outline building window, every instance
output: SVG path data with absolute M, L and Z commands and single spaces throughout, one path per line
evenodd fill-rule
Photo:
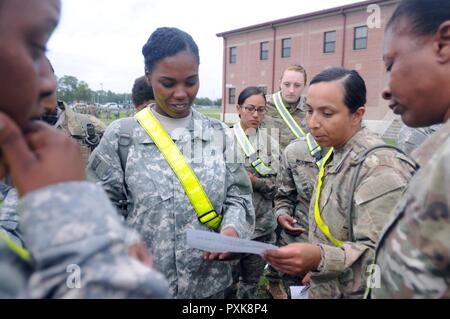
M 335 52 L 336 38 L 336 31 L 332 31 L 328 32 L 325 32 L 324 35 L 324 50 L 323 48 L 324 53 L 331 53 Z
M 263 91 L 266 96 L 267 94 L 267 87 L 263 86 L 259 86 L 258 88 Z
M 229 51 L 229 63 L 232 64 L 236 64 L 237 60 L 237 48 L 235 47 L 231 47 Z
M 236 102 L 236 89 L 234 88 L 229 88 L 229 92 L 228 90 L 229 96 L 229 104 L 235 104 Z
M 269 42 L 265 41 L 267 42 L 261 42 L 260 45 L 260 60 L 268 60 L 269 54 Z
M 367 48 L 368 29 L 367 26 L 362 26 L 360 27 L 356 27 L 354 30 L 354 50 L 368 49 Z
M 287 58 L 291 56 L 291 38 L 285 38 L 287 39 L 282 39 L 282 58 Z

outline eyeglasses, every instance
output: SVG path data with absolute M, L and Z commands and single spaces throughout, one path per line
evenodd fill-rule
M 263 107 L 257 108 L 254 106 L 242 106 L 246 111 L 250 113 L 254 113 L 256 111 L 260 114 L 265 114 L 267 111 L 266 107 Z

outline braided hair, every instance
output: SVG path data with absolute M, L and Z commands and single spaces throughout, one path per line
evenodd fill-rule
M 184 50 L 192 52 L 196 59 L 198 64 L 200 64 L 200 60 L 198 46 L 189 34 L 176 28 L 163 27 L 155 30 L 151 35 L 147 42 L 143 47 L 142 51 L 145 61 L 145 71 L 150 72 L 152 71 L 156 63 L 165 58 L 173 56 Z

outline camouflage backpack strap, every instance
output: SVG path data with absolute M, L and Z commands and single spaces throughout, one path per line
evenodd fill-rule
M 357 166 L 355 171 L 352 177 L 351 183 L 350 194 L 348 202 L 349 211 L 347 223 L 348 227 L 349 237 L 349 241 L 353 242 L 355 241 L 353 229 L 353 215 L 354 217 L 353 205 L 352 205 L 354 197 L 354 193 L 356 189 L 356 185 L 363 162 L 368 158 L 371 153 L 379 149 L 392 149 L 404 155 L 414 163 L 415 169 L 418 169 L 419 165 L 402 150 L 396 146 L 384 144 L 379 144 L 381 145 L 376 145 L 364 151 L 357 159 L 353 164 Z
M 119 205 L 122 212 L 125 216 L 127 212 L 128 205 L 130 201 L 125 181 L 125 172 L 126 168 L 129 149 L 132 143 L 132 131 L 134 127 L 135 121 L 134 117 L 129 117 L 121 120 L 119 129 L 118 146 L 118 153 L 123 174 L 124 178 L 123 183 L 123 193 L 126 199 L 119 201 Z
M 118 148 L 118 152 L 122 169 L 125 172 L 129 150 L 132 140 L 132 131 L 134 127 L 135 121 L 134 117 L 130 117 L 122 119 L 119 131 Z

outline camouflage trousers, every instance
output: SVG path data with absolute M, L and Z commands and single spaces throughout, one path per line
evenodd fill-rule
M 241 257 L 237 260 L 233 262 L 232 270 L 233 284 L 225 291 L 225 299 L 255 299 L 260 279 L 263 273 L 266 263 L 261 256 L 253 254 L 241 254 Z M 272 233 L 253 239 L 257 241 L 271 244 L 275 244 L 275 233 Z
M 279 272 L 275 269 L 269 265 L 267 270 L 266 277 L 269 283 L 268 286 L 268 291 L 274 299 L 283 299 L 277 296 L 281 290 L 290 300 L 290 286 L 300 286 L 304 276 L 293 276 L 289 275 Z M 281 231 L 278 227 L 277 232 L 278 235 L 276 245 L 279 247 L 285 246 L 291 243 L 300 242 L 307 242 L 307 237 L 305 233 L 299 236 L 293 236 L 288 234 L 282 230 Z

